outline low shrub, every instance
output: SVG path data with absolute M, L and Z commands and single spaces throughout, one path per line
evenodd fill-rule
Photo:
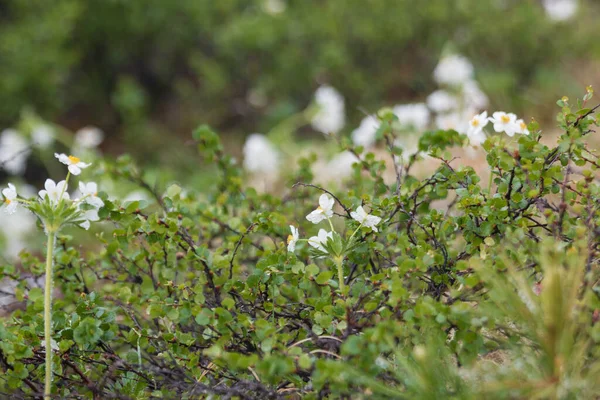
M 58 398 L 316 398 L 593 398 L 600 393 L 598 264 L 600 186 L 597 179 L 598 157 L 587 141 L 597 124 L 589 90 L 582 103 L 559 99 L 558 123 L 562 133 L 553 145 L 543 144 L 549 139 L 534 120 L 525 127 L 499 126 L 499 133 L 487 136 L 477 151 L 485 151 L 490 177 L 478 175 L 472 167 L 456 167 L 452 151 L 465 146 L 489 121 L 483 116 L 466 137 L 454 131 L 428 131 L 420 138 L 417 150 L 408 156 L 396 145 L 397 116 L 382 109 L 377 137 L 381 152 L 368 152 L 341 139 L 341 147 L 357 156 L 350 179 L 323 187 L 314 183 L 311 158 L 300 159 L 298 166 L 287 171 L 286 188 L 280 195 L 260 193 L 244 184 L 246 177 L 236 161 L 224 152 L 217 133 L 204 125 L 192 134 L 205 163 L 218 166 L 211 189 L 200 192 L 174 184 L 159 191 L 128 157 L 105 161 L 83 172 L 139 184 L 154 200 L 119 201 L 101 192 L 96 244 L 84 250 L 73 241 L 81 231 L 60 230 L 54 249 L 56 297 L 52 317 L 52 396 Z M 43 394 L 44 360 L 44 293 L 18 277 L 22 269 L 41 276 L 46 262 L 36 254 L 24 252 L 19 265 L 3 265 L 0 276 L 19 280 L 16 291 L 25 306 L 6 317 L 0 327 L 0 392 L 16 399 Z M 420 163 L 436 164 L 435 171 L 420 179 L 414 172 Z M 493 114 L 495 124 L 514 119 L 508 114 Z M 384 178 L 391 168 L 393 179 Z

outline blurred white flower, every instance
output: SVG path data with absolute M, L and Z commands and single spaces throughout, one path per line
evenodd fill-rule
M 439 115 L 435 118 L 436 125 L 439 129 L 446 130 L 452 129 L 460 133 L 467 133 L 468 127 L 469 119 L 457 112 L 454 113 Z
M 444 113 L 456 109 L 458 106 L 458 99 L 445 90 L 436 90 L 428 96 L 426 101 L 429 108 L 435 112 L 440 113 Z
M 49 146 L 53 143 L 54 139 L 54 133 L 53 129 L 49 126 L 44 124 L 40 124 L 33 129 L 31 133 L 33 144 L 38 146 L 43 149 L 47 148 Z
M 472 80 L 468 80 L 463 86 L 463 95 L 465 104 L 469 107 L 479 110 L 483 109 L 488 106 L 489 100 L 487 96 L 480 88 L 476 81 Z
M 288 252 L 293 252 L 295 251 L 295 247 L 299 238 L 299 233 L 297 228 L 292 225 L 290 225 L 291 234 L 287 237 L 287 248 Z
M 17 198 L 17 193 L 16 189 L 14 185 L 8 182 L 8 188 L 2 189 L 2 194 L 4 199 L 5 209 L 4 211 L 9 214 L 13 214 L 16 211 L 18 203 Z
M 29 198 L 34 197 L 38 194 L 38 189 L 35 187 L 29 184 L 23 184 L 20 186 L 19 193 L 20 191 L 22 197 Z
M 315 102 L 319 109 L 313 118 L 311 124 L 314 129 L 327 135 L 330 134 L 336 134 L 345 126 L 345 109 L 343 96 L 336 90 L 332 86 L 324 85 L 319 87 L 315 93 Z
M 398 117 L 400 125 L 404 126 L 411 127 L 420 132 L 424 130 L 429 123 L 430 115 L 429 109 L 427 107 L 424 103 L 413 103 L 415 104 L 396 105 L 393 109 L 393 113 Z
M 359 206 L 356 211 L 351 212 L 351 217 L 358 222 L 363 226 L 370 228 L 374 231 L 378 232 L 376 225 L 381 222 L 381 218 L 379 217 L 368 214 L 363 208 L 362 206 Z
M 417 136 L 413 135 L 404 135 L 398 138 L 394 142 L 394 146 L 397 147 L 402 148 L 402 156 L 394 156 L 394 161 L 396 164 L 405 163 L 409 162 L 411 156 L 415 154 L 419 153 L 418 143 L 419 141 Z
M 320 229 L 317 235 L 317 236 L 310 237 L 308 240 L 308 244 L 313 247 L 323 252 L 327 253 L 327 251 L 323 245 L 326 244 L 329 238 L 333 239 L 333 237 L 332 232 L 328 232 L 323 229 Z
M 548 17 L 554 21 L 565 21 L 572 18 L 576 13 L 578 9 L 578 4 L 577 0 L 542 0 L 542 4 Z
M 351 136 L 354 144 L 358 146 L 362 146 L 366 148 L 370 147 L 375 143 L 376 139 L 376 133 L 380 125 L 380 123 L 378 119 L 372 116 L 366 116 L 361 122 L 358 128 L 353 131 Z
M 27 159 L 31 151 L 26 140 L 14 129 L 5 129 L 0 135 L 0 167 L 4 169 L 12 175 L 20 175 L 25 171 Z
M 151 196 L 145 191 L 140 189 L 141 190 L 135 190 L 127 194 L 123 199 L 122 203 L 124 204 L 128 202 L 139 201 L 146 201 L 148 202 L 152 200 Z
M 263 89 L 259 88 L 253 88 L 248 91 L 246 95 L 246 101 L 254 107 L 261 108 L 267 105 L 268 100 L 266 95 Z
M 243 148 L 244 160 L 243 164 L 245 169 L 251 173 L 259 173 L 270 176 L 276 176 L 278 173 L 279 155 L 273 144 L 263 134 L 254 133 L 249 136 L 246 141 Z
M 98 147 L 104 139 L 104 135 L 103 131 L 96 127 L 90 126 L 82 128 L 75 133 L 75 147 L 90 149 Z
M 24 208 L 19 208 L 14 214 L 10 215 L 4 213 L 0 213 L 0 231 L 4 237 L 4 248 L 0 250 L 1 256 L 10 259 L 16 259 L 20 251 L 27 247 L 27 243 L 26 239 L 27 235 L 33 231 L 35 227 L 36 219 L 35 215 Z
M 519 128 L 516 124 L 516 115 L 512 113 L 498 112 L 494 112 L 490 120 L 493 124 L 494 130 L 497 132 L 505 132 L 508 136 L 512 137 L 517 132 Z
M 264 10 L 269 14 L 274 15 L 279 14 L 285 11 L 286 7 L 285 1 L 281 0 L 264 0 L 263 7 Z
M 522 120 L 524 119 L 519 119 L 515 121 L 516 128 L 516 132 L 520 134 L 529 135 L 530 132 L 529 131 L 527 127 L 527 124 Z
M 336 156 L 327 163 L 326 169 L 329 174 L 332 178 L 337 180 L 342 179 L 352 174 L 353 168 L 353 164 L 360 161 L 354 154 L 349 151 L 344 151 Z
M 471 80 L 473 76 L 474 70 L 472 63 L 464 56 L 454 54 L 442 58 L 436 67 L 433 74 L 435 80 L 438 84 L 455 86 L 459 86 Z
M 55 157 L 62 163 L 68 166 L 69 172 L 74 175 L 78 175 L 82 172 L 81 170 L 90 166 L 92 164 L 82 162 L 78 157 L 70 155 L 54 153 Z
M 325 193 L 320 196 L 319 201 L 319 205 L 316 209 L 306 216 L 306 219 L 314 224 L 318 224 L 320 222 L 333 216 L 334 199 Z
M 69 194 L 67 191 L 67 185 L 65 180 L 56 183 L 51 179 L 47 179 L 45 182 L 45 189 L 39 191 L 39 196 L 43 201 L 47 196 L 52 204 L 57 204 L 61 199 L 69 200 L 70 198 Z

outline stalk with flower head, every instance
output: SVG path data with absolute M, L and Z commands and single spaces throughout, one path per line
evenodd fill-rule
M 18 204 L 34 213 L 41 221 L 47 236 L 44 305 L 44 343 L 46 351 L 45 366 L 45 384 L 44 397 L 48 399 L 51 395 L 52 369 L 52 311 L 51 307 L 53 286 L 53 260 L 56 238 L 61 229 L 68 225 L 76 225 L 87 230 L 90 226 L 90 221 L 99 221 L 98 210 L 105 204 L 98 196 L 96 183 L 92 182 L 87 183 L 79 182 L 81 197 L 73 200 L 68 191 L 68 184 L 71 175 L 79 175 L 83 169 L 92 165 L 82 162 L 78 157 L 61 154 L 55 154 L 57 159 L 68 166 L 69 171 L 65 179 L 57 183 L 50 178 L 45 181 L 44 188 L 38 192 L 38 198 L 30 199 L 19 197 L 15 186 L 9 183 L 7 188 L 2 190 L 4 211 L 9 214 L 17 212 Z
M 331 219 L 334 215 L 333 208 L 335 204 L 335 200 L 327 194 L 322 194 L 319 199 L 319 206 L 305 217 L 315 225 L 327 219 L 331 232 L 324 229 L 319 229 L 318 234 L 307 239 L 299 239 L 299 233 L 297 228 L 290 225 L 291 233 L 288 237 L 287 242 L 289 252 L 294 252 L 296 245 L 299 241 L 306 241 L 311 247 L 313 257 L 317 258 L 330 257 L 337 267 L 338 283 L 341 293 L 345 292 L 343 264 L 346 255 L 354 249 L 359 243 L 356 239 L 356 235 L 362 227 L 368 228 L 375 232 L 379 232 L 377 226 L 381 221 L 381 218 L 367 213 L 362 206 L 358 206 L 356 211 L 349 213 L 353 220 L 359 223 L 351 235 L 345 240 L 335 229 Z

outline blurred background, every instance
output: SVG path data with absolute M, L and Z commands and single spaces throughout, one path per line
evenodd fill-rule
M 219 133 L 229 152 L 237 157 L 251 173 L 282 167 L 285 157 L 265 156 L 279 146 L 286 155 L 294 152 L 290 143 L 322 142 L 327 133 L 353 138 L 356 144 L 370 145 L 368 115 L 387 105 L 413 122 L 413 129 L 458 128 L 464 121 L 483 109 L 513 111 L 528 122 L 531 116 L 552 126 L 558 97 L 581 97 L 586 86 L 600 82 L 600 0 L 339 0 L 52 0 L 1 0 L 0 11 L 0 182 L 34 183 L 38 187 L 48 175 L 58 177 L 63 171 L 53 158 L 53 152 L 86 151 L 112 156 L 128 153 L 147 170 L 189 181 L 209 183 L 201 168 L 190 132 L 196 127 L 206 123 Z M 332 107 L 335 116 L 319 115 Z M 259 160 L 250 160 L 249 153 L 260 154 Z

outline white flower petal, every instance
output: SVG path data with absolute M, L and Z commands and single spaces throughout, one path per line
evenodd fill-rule
M 69 165 L 68 168 L 69 172 L 72 174 L 77 176 L 78 175 L 81 173 L 81 169 L 76 165 Z
M 79 224 L 79 226 L 86 230 L 89 230 L 90 226 L 90 221 L 88 220 L 85 221 Z
M 326 219 L 326 217 L 322 211 L 320 210 L 315 210 L 306 216 L 306 219 L 313 223 L 313 224 L 317 224 Z

